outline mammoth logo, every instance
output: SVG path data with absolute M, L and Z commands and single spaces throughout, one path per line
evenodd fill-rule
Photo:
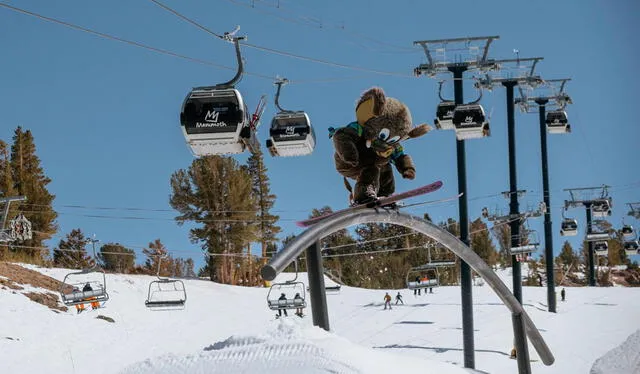
M 293 136 L 295 133 L 295 128 L 292 126 L 287 126 L 285 131 L 286 135 Z
M 215 111 L 207 111 L 207 113 L 205 116 L 205 121 L 210 122 L 218 122 L 219 114 L 219 112 Z
M 470 123 L 473 122 L 473 117 L 471 116 L 466 116 L 465 121 L 466 123 Z

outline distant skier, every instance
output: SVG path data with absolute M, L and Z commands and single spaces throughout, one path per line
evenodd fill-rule
M 298 305 L 302 305 L 303 301 L 302 297 L 301 297 L 300 293 L 296 293 L 294 297 L 294 302 L 295 304 L 296 300 L 301 300 L 296 303 L 301 303 Z M 296 312 L 295 314 L 302 318 L 303 316 L 303 308 L 301 307 L 297 308 L 296 307 Z
M 399 301 L 403 306 L 404 304 L 404 303 L 402 299 L 402 295 L 398 292 L 395 299 L 396 299 L 396 300 L 395 304 L 397 305 Z
M 279 309 L 278 310 L 278 316 L 276 316 L 281 318 L 283 311 L 286 318 L 288 316 L 286 308 L 281 308 Z M 281 293 L 281 295 L 278 300 L 287 300 L 285 293 Z
M 563 301 L 564 303 L 566 294 L 565 291 L 565 290 L 564 287 L 561 291 L 561 301 Z
M 389 309 L 392 309 L 391 304 L 391 297 L 388 292 L 386 294 L 385 292 L 384 301 L 385 301 L 384 310 L 388 309 L 387 308 L 388 305 Z

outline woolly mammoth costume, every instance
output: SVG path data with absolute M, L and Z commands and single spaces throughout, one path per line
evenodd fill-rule
M 375 87 L 366 91 L 360 98 L 356 106 L 356 121 L 338 129 L 330 128 L 330 136 L 333 140 L 335 151 L 334 157 L 337 171 L 345 178 L 345 183 L 350 190 L 347 178 L 357 180 L 351 197 L 354 203 L 366 203 L 374 201 L 379 197 L 388 196 L 394 193 L 395 187 L 394 177 L 391 165 L 394 165 L 403 178 L 414 179 L 416 171 L 411 157 L 404 152 L 400 142 L 407 139 L 422 136 L 431 129 L 426 123 L 413 128 L 410 112 L 406 105 L 396 99 L 386 96 L 381 88 Z

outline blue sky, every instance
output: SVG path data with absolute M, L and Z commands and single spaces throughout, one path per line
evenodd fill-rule
M 258 132 L 263 145 L 274 110 L 275 75 L 289 78 L 293 83 L 284 87 L 280 103 L 284 108 L 306 110 L 317 133 L 317 147 L 312 155 L 298 158 L 275 158 L 265 155 L 273 192 L 278 196 L 274 211 L 281 216 L 282 235 L 301 232 L 294 224 L 314 208 L 328 205 L 337 210 L 347 205 L 346 192 L 333 165 L 333 149 L 326 130 L 353 121 L 355 100 L 368 87 L 377 86 L 409 105 L 415 123 L 432 123 L 437 102 L 437 79 L 410 76 L 414 68 L 425 61 L 424 53 L 411 43 L 416 40 L 499 35 L 489 51 L 492 58 L 514 58 L 513 50 L 518 48 L 521 57 L 545 57 L 535 70 L 545 79 L 571 77 L 567 90 L 575 103 L 567 109 L 574 133 L 548 136 L 555 253 L 564 241 L 558 234 L 565 188 L 610 185 L 615 209 L 610 222 L 620 227 L 629 202 L 640 201 L 640 178 L 636 173 L 640 130 L 635 122 L 639 81 L 637 73 L 640 2 L 567 1 L 563 2 L 464 1 L 452 2 L 416 1 L 308 1 L 274 0 L 245 0 L 185 1 L 165 0 L 165 4 L 220 34 L 239 25 L 251 44 L 361 68 L 344 69 L 243 47 L 247 73 L 238 87 L 252 109 L 262 94 L 268 94 L 268 106 Z M 189 166 L 193 159 L 180 130 L 178 117 L 182 101 L 191 88 L 230 80 L 234 71 L 175 58 L 50 23 L 0 6 L 0 138 L 8 142 L 18 124 L 33 132 L 45 172 L 53 181 L 48 188 L 54 195 L 60 230 L 51 245 L 76 227 L 104 242 L 117 242 L 138 250 L 157 237 L 177 256 L 192 257 L 201 265 L 198 246 L 189 242 L 187 227 L 177 227 L 169 203 L 171 173 Z M 107 2 L 22 0 L 2 3 L 155 47 L 234 68 L 235 59 L 232 45 L 217 39 L 146 0 L 116 0 Z M 491 116 L 491 138 L 467 141 L 469 216 L 476 219 L 483 207 L 508 209 L 508 202 L 497 194 L 509 189 L 505 94 L 501 87 L 483 96 L 482 104 Z M 453 131 L 434 131 L 404 146 L 417 165 L 417 179 L 409 182 L 396 176 L 398 192 L 442 179 L 445 187 L 428 198 L 442 198 L 457 194 L 456 155 Z M 520 202 L 522 207 L 542 200 L 538 115 L 516 112 L 518 187 L 530 191 Z M 437 206 L 412 208 L 408 211 L 420 215 L 427 210 L 436 221 L 458 217 L 457 202 Z M 475 94 L 467 80 L 464 99 L 471 101 Z M 572 212 L 584 227 L 584 209 Z M 452 97 L 451 81 L 445 85 L 445 95 Z M 530 224 L 542 233 L 542 220 Z M 400 74 L 374 74 L 369 69 Z M 235 157 L 243 163 L 248 154 Z M 575 248 L 580 239 L 571 238 Z

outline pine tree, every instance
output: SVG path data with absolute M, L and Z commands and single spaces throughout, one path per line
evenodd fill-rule
M 118 243 L 107 243 L 100 247 L 98 255 L 104 269 L 113 272 L 127 274 L 134 268 L 136 255 L 134 251 L 125 247 Z
M 261 250 L 263 265 L 267 261 L 267 251 L 269 244 L 273 244 L 277 239 L 276 235 L 282 230 L 276 223 L 279 218 L 277 215 L 273 215 L 269 213 L 275 202 L 276 196 L 270 193 L 270 185 L 267 173 L 267 169 L 264 164 L 264 158 L 262 152 L 258 151 L 250 156 L 247 161 L 247 167 L 252 180 L 252 189 L 257 203 L 258 209 L 257 215 L 258 219 L 258 238 L 261 244 Z
M 13 180 L 8 148 L 6 143 L 0 139 L 0 198 L 13 197 L 17 195 Z M 0 244 L 0 260 L 7 260 L 7 254 L 9 250 L 7 246 Z M 17 213 L 16 203 L 14 203 L 9 206 L 9 213 L 8 217 L 14 217 Z M 4 204 L 0 204 L 0 212 L 2 212 L 5 208 Z M 9 222 L 4 222 L 4 228 L 7 228 Z
M 229 282 L 233 277 L 235 260 L 228 256 L 214 256 L 221 255 L 240 254 L 257 237 L 255 221 L 257 207 L 252 190 L 252 182 L 249 173 L 232 158 L 215 156 L 206 156 L 193 161 L 188 169 L 181 169 L 173 173 L 170 180 L 172 191 L 169 204 L 180 213 L 175 219 L 181 225 L 188 221 L 198 225 L 190 230 L 190 238 L 193 243 L 201 243 L 201 247 L 209 254 L 206 268 L 212 281 Z
M 171 269 L 172 265 L 172 260 L 168 254 L 167 250 L 159 238 L 154 241 L 149 243 L 147 248 L 142 249 L 143 254 L 147 256 L 145 263 L 145 267 L 150 274 L 156 274 L 160 276 L 169 276 L 173 274 Z M 160 270 L 158 267 L 160 264 Z
M 40 165 L 40 160 L 36 154 L 36 149 L 33 136 L 29 130 L 23 131 L 20 126 L 14 132 L 10 164 L 17 194 L 26 196 L 29 207 L 29 211 L 25 213 L 25 217 L 32 223 L 33 238 L 20 244 L 25 246 L 36 247 L 42 247 L 44 242 L 57 232 L 57 226 L 56 222 L 57 214 L 53 209 L 52 204 L 55 196 L 49 193 L 46 186 L 52 181 L 44 173 L 43 169 Z M 25 251 L 35 258 L 40 258 L 44 252 L 36 249 Z
M 573 264 L 579 262 L 578 256 L 575 254 L 571 245 L 568 241 L 564 241 L 561 252 L 558 256 L 558 260 L 565 270 L 569 268 Z
M 86 269 L 96 264 L 92 256 L 88 255 L 85 249 L 87 243 L 87 239 L 81 229 L 73 229 L 65 238 L 60 240 L 57 247 L 53 251 L 53 259 L 55 266 L 65 268 Z
M 490 266 L 495 265 L 498 261 L 498 253 L 491 239 L 487 226 L 484 221 L 479 218 L 474 221 L 470 224 L 471 238 L 471 248 Z

